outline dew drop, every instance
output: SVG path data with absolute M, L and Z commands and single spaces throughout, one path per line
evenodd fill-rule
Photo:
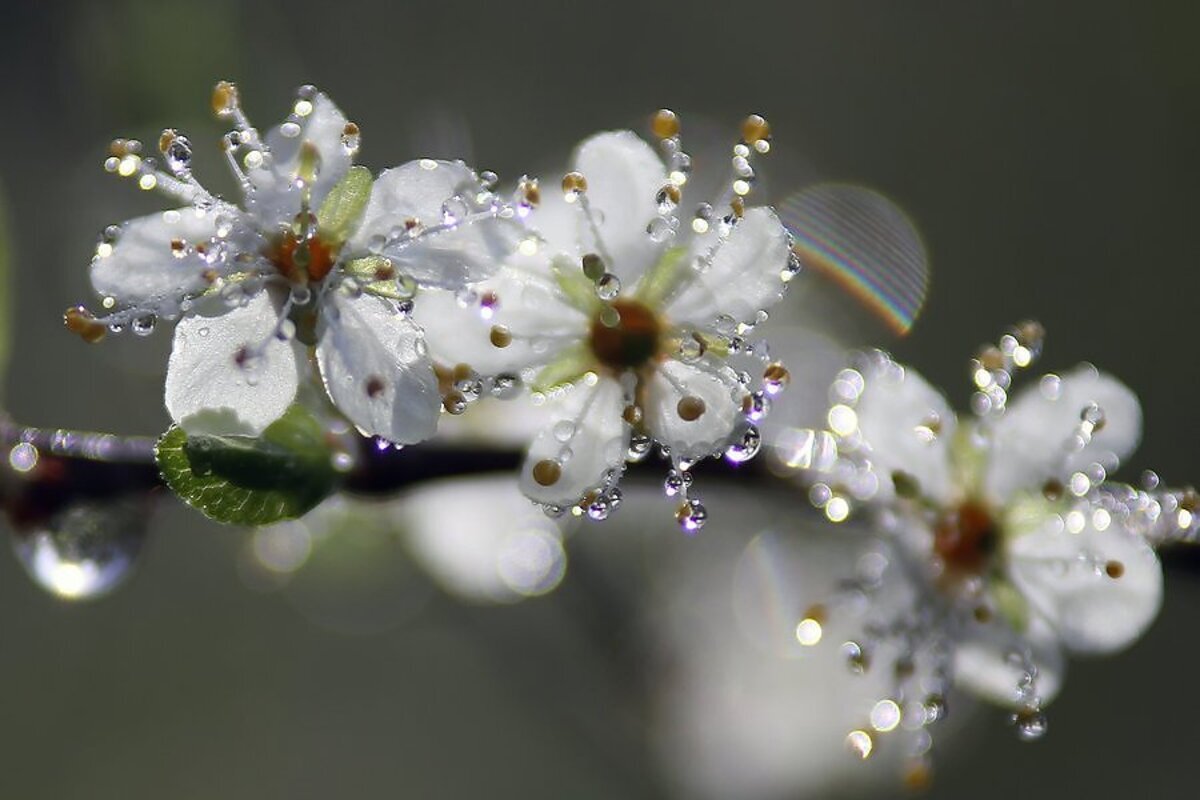
M 743 463 L 751 460 L 759 453 L 761 446 L 761 435 L 755 426 L 749 425 L 738 440 L 728 447 L 725 453 L 726 459 L 732 463 Z
M 560 442 L 567 442 L 575 436 L 576 432 L 576 426 L 571 420 L 561 420 L 553 426 L 553 436 Z
M 156 317 L 152 314 L 148 314 L 140 317 L 134 318 L 130 324 L 130 328 L 135 335 L 142 336 L 148 336 L 154 331 L 157 321 Z
M 670 218 L 660 216 L 656 216 L 647 225 L 646 231 L 652 241 L 659 243 L 667 241 L 674 233 Z
M 697 499 L 690 499 L 680 506 L 676 513 L 676 519 L 682 530 L 687 533 L 694 534 L 704 527 L 708 518 L 708 512 L 704 505 Z
M 36 584 L 49 593 L 65 600 L 89 600 L 103 596 L 121 585 L 131 574 L 145 541 L 147 518 L 142 502 L 120 501 L 103 505 L 75 505 L 55 515 L 43 526 L 13 533 L 12 542 L 16 557 Z
M 1013 725 L 1018 737 L 1022 741 L 1031 742 L 1042 738 L 1047 733 L 1048 723 L 1045 714 L 1036 708 L 1024 708 L 1011 715 L 1010 721 Z
M 599 298 L 603 300 L 613 300 L 619 295 L 621 288 L 621 282 L 616 276 L 610 273 L 605 273 L 596 283 L 596 293 Z

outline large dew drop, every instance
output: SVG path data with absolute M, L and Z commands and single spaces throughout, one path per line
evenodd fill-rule
M 12 545 L 17 558 L 36 584 L 51 594 L 66 600 L 91 600 L 108 594 L 130 577 L 145 541 L 148 517 L 140 501 L 75 505 L 56 514 L 47 523 L 12 533 Z

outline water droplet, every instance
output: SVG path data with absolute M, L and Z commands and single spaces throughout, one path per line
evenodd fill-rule
M 725 453 L 726 459 L 733 463 L 744 463 L 754 458 L 758 453 L 761 447 L 761 436 L 756 426 L 750 425 L 736 442 L 729 446 Z
M 743 409 L 746 417 L 749 421 L 757 423 L 762 421 L 769 413 L 771 407 L 771 403 L 770 399 L 765 392 L 759 391 L 749 395 L 743 405 Z
M 152 314 L 133 318 L 129 328 L 137 335 L 142 336 L 146 336 L 150 334 L 154 331 L 157 321 L 156 317 Z
M 1045 714 L 1036 708 L 1024 708 L 1011 715 L 1010 721 L 1013 725 L 1020 740 L 1028 742 L 1035 741 L 1043 737 L 1047 733 L 1048 723 Z
M 691 485 L 693 479 L 691 474 L 686 471 L 670 470 L 664 481 L 664 491 L 667 496 L 674 496 L 678 494 L 686 488 Z M 647 452 L 649 449 L 649 445 L 647 445 Z
M 610 273 L 606 273 L 596 282 L 596 293 L 599 298 L 603 300 L 613 300 L 619 295 L 621 287 L 620 280 L 614 275 Z
M 925 724 L 931 724 L 942 720 L 946 717 L 947 711 L 947 706 L 945 698 L 940 694 L 931 694 L 926 697 L 923 705 L 924 711 Z
M 491 395 L 499 399 L 509 399 L 515 396 L 519 393 L 521 385 L 519 377 L 515 375 L 505 373 L 494 376 L 492 380 Z
M 463 198 L 456 196 L 445 201 L 442 205 L 442 211 L 443 223 L 447 225 L 453 225 L 457 224 L 467 217 L 469 213 L 469 208 L 466 202 Z
M 671 219 L 661 216 L 655 216 L 648 224 L 646 230 L 652 241 L 660 243 L 668 240 L 674 233 Z
M 697 532 L 707 523 L 708 513 L 704 505 L 698 499 L 690 499 L 680 506 L 676 513 L 676 519 L 682 530 L 690 534 Z
M 587 514 L 590 519 L 598 521 L 602 521 L 608 518 L 612 510 L 612 506 L 606 497 L 602 496 L 591 503 L 587 509 Z
M 89 600 L 105 595 L 121 584 L 130 576 L 145 540 L 147 516 L 140 501 L 120 501 L 103 505 L 75 505 L 55 515 L 43 526 L 30 530 L 13 532 L 12 542 L 17 558 L 35 583 L 51 594 L 67 600 Z
M 675 210 L 679 203 L 681 198 L 681 193 L 679 187 L 673 184 L 667 184 L 658 191 L 655 198 L 659 214 L 665 216 L 669 215 Z
M 627 461 L 635 463 L 639 462 L 645 459 L 652 449 L 653 441 L 650 437 L 643 434 L 634 433 L 631 436 L 627 452 L 625 457 Z
M 679 360 L 685 363 L 694 363 L 703 355 L 705 348 L 701 340 L 693 336 L 684 336 L 680 340 L 676 355 Z
M 566 442 L 573 438 L 576 432 L 576 426 L 571 420 L 561 420 L 553 426 L 553 436 L 560 442 Z

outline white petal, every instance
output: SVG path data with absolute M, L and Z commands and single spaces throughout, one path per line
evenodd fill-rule
M 471 288 L 477 296 L 490 295 L 494 301 L 490 317 L 485 319 L 478 303 L 464 305 L 452 291 L 431 291 L 418 293 L 413 316 L 427 331 L 432 354 L 439 361 L 450 364 L 466 363 L 482 374 L 517 372 L 526 367 L 548 363 L 561 351 L 585 339 L 592 320 L 564 300 L 558 287 L 540 263 L 524 269 L 534 259 L 520 258 L 503 268 L 498 275 Z M 505 327 L 513 338 L 506 347 L 495 347 L 491 341 L 492 326 Z
M 573 160 L 573 169 L 583 174 L 587 182 L 586 201 L 597 227 L 594 232 L 580 203 L 562 203 L 560 182 L 547 180 L 542 186 L 543 206 L 530 217 L 530 224 L 554 246 L 577 258 L 586 253 L 608 254 L 612 263 L 605 266 L 629 287 L 665 252 L 668 243 L 652 241 L 646 230 L 649 222 L 657 216 L 656 195 L 668 180 L 663 162 L 649 145 L 631 131 L 614 131 L 594 135 L 579 146 Z
M 954 662 L 955 683 L 981 697 L 999 705 L 1016 708 L 1022 703 L 1019 687 L 1026 670 L 1020 660 L 1011 656 L 1028 648 L 1037 672 L 1035 685 L 1038 697 L 1043 704 L 1050 702 L 1057 694 L 1061 686 L 1066 665 L 1055 635 L 1046 622 L 1035 616 L 1030 621 L 1026 630 L 1019 634 L 999 620 L 986 624 L 972 624 L 956 647 Z
M 336 406 L 362 431 L 401 444 L 413 444 L 429 438 L 435 433 L 440 412 L 441 399 L 431 361 L 426 352 L 421 328 L 386 301 L 366 294 L 354 298 L 341 291 L 331 291 L 321 307 L 322 328 L 317 346 L 317 357 L 326 390 Z
M 196 245 L 207 246 L 216 235 L 216 217 L 230 210 L 219 207 L 205 213 L 190 206 L 133 219 L 123 225 L 118 239 L 109 252 L 99 251 L 91 263 L 90 275 L 93 286 L 98 293 L 116 298 L 121 304 L 141 304 L 158 299 L 177 299 L 184 295 L 204 288 L 207 284 L 202 275 L 213 266 L 193 250 Z M 181 243 L 185 249 L 177 250 Z
M 950 501 L 954 493 L 950 455 L 950 447 L 956 430 L 957 418 L 943 396 L 930 386 L 919 373 L 889 361 L 880 360 L 864 371 L 864 388 L 852 413 L 846 414 L 839 405 L 831 409 L 829 423 L 840 434 L 842 425 L 849 429 L 855 426 L 869 449 L 869 457 L 879 475 L 881 499 L 889 498 L 894 490 L 892 474 L 901 472 L 916 480 L 922 495 L 942 503 Z
M 787 267 L 789 256 L 789 235 L 775 212 L 769 208 L 758 207 L 747 210 L 744 217 L 732 230 L 723 243 L 702 241 L 696 253 L 702 266 L 707 258 L 707 248 L 716 247 L 705 267 L 699 271 L 689 269 L 681 286 L 667 305 L 668 314 L 674 322 L 705 326 L 711 325 L 718 316 L 727 315 L 738 321 L 754 321 L 758 312 L 770 309 L 782 296 L 785 285 L 779 274 Z
M 622 471 L 629 440 L 629 427 L 622 418 L 625 402 L 624 393 L 616 380 L 601 378 L 593 387 L 580 382 L 562 396 L 549 401 L 546 406 L 548 422 L 531 445 L 522 469 L 521 490 L 535 502 L 563 506 L 574 505 L 587 493 L 603 484 L 605 474 L 612 470 Z M 533 475 L 543 461 L 558 462 L 560 470 L 556 480 L 537 480 Z
M 246 305 L 230 308 L 217 298 L 208 300 L 177 324 L 165 383 L 165 403 L 173 420 L 190 433 L 257 435 L 284 413 L 294 400 L 299 382 L 298 369 L 302 362 L 293 343 L 281 341 L 273 336 L 277 321 L 278 306 L 267 291 L 261 291 L 250 298 Z M 238 355 L 242 348 L 256 348 L 266 343 L 261 355 L 239 365 Z
M 1140 636 L 1156 617 L 1161 605 L 1163 576 L 1158 557 L 1144 539 L 1128 531 L 1117 519 L 1102 511 L 1084 515 L 1084 528 L 1074 534 L 1055 517 L 1047 519 L 1047 524 L 1011 539 L 1007 548 L 1009 577 L 1039 614 L 1045 617 L 1068 650 L 1085 653 L 1106 653 L 1121 649 Z
M 513 254 L 526 231 L 516 220 L 492 216 L 479 216 L 480 212 L 473 209 L 480 186 L 476 173 L 462 162 L 421 159 L 382 172 L 375 181 L 361 224 L 349 243 L 351 252 L 366 252 L 375 240 L 387 239 L 413 221 L 419 222 L 428 231 L 414 239 L 385 246 L 381 252 L 392 259 L 400 270 L 427 286 L 454 288 L 479 281 L 494 273 L 505 258 Z M 468 220 L 445 229 L 444 205 L 450 200 L 459 214 L 467 212 Z
M 669 359 L 662 363 L 649 380 L 646 392 L 645 424 L 655 440 L 669 447 L 673 456 L 691 460 L 701 458 L 724 449 L 744 420 L 742 404 L 747 392 L 730 368 L 702 362 L 692 365 Z M 686 398 L 699 398 L 703 404 L 703 411 L 697 418 L 689 420 L 681 416 L 680 405 Z
M 389 504 L 387 509 L 398 524 L 414 558 L 445 591 L 469 603 L 511 603 L 552 590 L 563 576 L 567 564 L 557 524 L 520 494 L 513 476 L 443 480 L 406 495 L 402 501 Z
M 312 111 L 302 119 L 300 135 L 290 137 L 283 135 L 284 125 L 276 126 L 264 138 L 270 154 L 261 167 L 249 170 L 248 175 L 253 188 L 246 199 L 247 209 L 253 209 L 264 228 L 290 224 L 294 216 L 300 211 L 302 192 L 296 185 L 302 145 L 307 141 L 314 146 L 320 158 L 315 182 L 312 187 L 311 206 L 314 212 L 328 193 L 346 174 L 352 163 L 352 154 L 342 141 L 348 119 L 325 93 L 318 93 L 312 100 Z
M 987 494 L 994 503 L 1003 504 L 1015 490 L 1040 487 L 1049 479 L 1067 480 L 1071 474 L 1092 462 L 1099 462 L 1111 470 L 1113 466 L 1106 461 L 1123 459 L 1133 452 L 1140 440 L 1142 421 L 1141 409 L 1136 395 L 1121 382 L 1089 365 L 1082 365 L 1061 377 L 1056 395 L 1045 391 L 1043 385 L 1031 386 L 1019 393 L 994 428 L 993 450 L 985 480 Z M 1104 423 L 1094 433 L 1090 443 L 1081 450 L 1069 451 L 1066 444 L 1079 429 L 1082 411 L 1094 402 L 1103 411 Z

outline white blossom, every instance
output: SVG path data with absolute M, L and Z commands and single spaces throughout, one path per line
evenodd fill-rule
M 604 518 L 619 499 L 616 484 L 627 461 L 643 458 L 657 441 L 674 462 L 669 492 L 678 496 L 678 519 L 688 531 L 701 527 L 707 515 L 701 503 L 687 495 L 692 462 L 734 448 L 730 458 L 745 460 L 758 449 L 758 434 L 753 424 L 765 413 L 766 395 L 732 365 L 735 355 L 762 369 L 768 363 L 765 348 L 743 338 L 779 298 L 798 266 L 790 254 L 790 235 L 770 207 L 746 207 L 743 197 L 753 176 L 749 155 L 767 150 L 766 123 L 746 129 L 733 155 L 734 176 L 721 197 L 680 214 L 691 159 L 680 148 L 675 115 L 661 111 L 655 120 L 663 155 L 630 131 L 602 132 L 581 143 L 559 191 L 526 178 L 518 191 L 531 233 L 495 276 L 473 287 L 469 295 L 422 294 L 415 315 L 429 331 L 435 358 L 471 378 L 482 374 L 522 383 L 545 408 L 545 425 L 531 444 L 521 477 L 522 491 L 545 507 Z M 786 381 L 786 370 L 773 364 L 766 366 L 767 390 L 779 390 Z
M 839 594 L 816 605 L 805 619 L 818 625 L 845 606 L 870 602 L 876 614 L 846 652 L 852 667 L 866 668 L 881 643 L 902 644 L 897 662 L 932 659 L 938 680 L 921 686 L 920 697 L 932 690 L 941 703 L 952 684 L 1011 708 L 1019 735 L 1036 739 L 1047 727 L 1042 710 L 1061 687 L 1066 654 L 1106 654 L 1123 648 L 1140 636 L 1157 616 L 1162 596 L 1162 570 L 1149 535 L 1148 496 L 1107 477 L 1138 445 L 1143 420 L 1136 396 L 1116 379 L 1086 364 L 1061 375 L 1050 374 L 1008 399 L 1014 373 L 1036 360 L 1043 339 L 1040 326 L 1025 322 L 973 361 L 974 415 L 962 419 L 920 375 L 876 351 L 839 374 L 831 389 L 827 431 L 815 433 L 813 447 L 837 453 L 811 472 L 810 499 L 837 523 L 861 505 L 884 536 L 874 555 L 875 575 L 851 579 Z M 874 586 L 885 571 L 900 572 L 914 587 L 908 600 L 876 598 Z M 898 671 L 898 696 L 907 691 Z
M 236 87 L 223 81 L 213 92 L 214 111 L 234 127 L 223 139 L 225 155 L 243 196 L 239 206 L 209 193 L 192 175 L 190 142 L 176 131 L 164 131 L 160 143 L 165 170 L 141 155 L 141 144 L 126 139 L 115 142 L 106 168 L 186 204 L 179 208 L 135 219 L 107 231 L 92 262 L 90 279 L 112 313 L 98 320 L 81 307 L 67 311 L 67 325 L 94 342 L 109 328 L 150 332 L 157 318 L 179 318 L 166 377 L 165 402 L 173 420 L 189 431 L 258 435 L 293 403 L 313 361 L 330 400 L 361 432 L 403 444 L 426 440 L 435 430 L 443 401 L 420 327 L 407 315 L 417 287 L 455 288 L 486 277 L 517 241 L 520 228 L 512 210 L 490 191 L 495 176 L 479 176 L 463 163 L 422 159 L 385 171 L 373 180 L 365 168 L 352 165 L 361 135 L 327 96 L 310 87 L 302 87 L 287 119 L 262 137 L 242 112 Z

